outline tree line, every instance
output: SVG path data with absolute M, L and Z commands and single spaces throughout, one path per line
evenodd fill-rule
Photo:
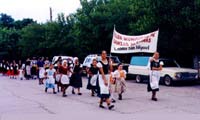
M 49 21 L 43 23 L 39 23 L 32 19 L 28 18 L 21 20 L 16 20 L 5 13 L 0 14 L 0 57 L 10 59 L 23 59 L 32 56 L 47 56 L 51 57 L 55 55 L 62 55 L 77 56 L 82 59 L 87 55 L 93 53 L 98 53 L 103 49 L 110 51 L 113 29 L 115 24 L 116 30 L 123 34 L 132 35 L 138 35 L 148 33 L 159 29 L 158 50 L 161 54 L 161 56 L 176 58 L 182 65 L 191 66 L 193 56 L 200 55 L 199 45 L 198 45 L 200 37 L 200 0 L 126 0 L 80 0 L 81 6 L 76 12 L 66 16 L 62 13 L 58 14 L 57 18 L 53 22 Z M 128 56 L 132 56 L 134 54 L 128 54 Z M 128 62 L 130 60 L 126 58 Z

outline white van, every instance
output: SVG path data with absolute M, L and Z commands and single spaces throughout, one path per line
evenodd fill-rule
M 166 86 L 170 86 L 171 85 L 175 82 L 180 81 L 197 81 L 198 79 L 198 71 L 194 69 L 186 68 L 181 68 L 180 66 L 175 60 L 171 59 L 162 59 L 161 57 L 160 61 L 164 62 L 163 69 L 161 72 L 161 82 L 163 82 Z M 129 77 L 133 75 L 138 83 L 149 79 L 150 68 L 149 65 L 150 64 L 149 61 L 150 57 L 148 56 L 132 56 L 130 64 L 128 68 L 128 73 Z

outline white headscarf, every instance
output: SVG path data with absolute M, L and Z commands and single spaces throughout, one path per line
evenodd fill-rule
M 63 60 L 62 63 L 63 66 L 66 61 L 67 64 L 67 60 Z

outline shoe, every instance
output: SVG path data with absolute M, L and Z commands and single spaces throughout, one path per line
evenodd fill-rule
M 99 105 L 100 108 L 106 108 L 102 105 Z
M 113 99 L 110 101 L 113 103 L 117 102 Z
M 58 94 L 55 92 L 53 92 L 53 94 Z
M 122 100 L 122 95 L 120 94 L 118 99 L 121 100 Z
M 157 98 L 152 98 L 153 101 L 158 101 Z
M 72 94 L 75 94 L 74 90 L 72 90 Z
M 45 88 L 45 92 L 47 92 L 47 88 Z
M 67 97 L 66 93 L 65 95 L 64 93 L 63 97 Z
M 93 97 L 96 95 L 92 94 L 90 95 Z
M 110 110 L 112 110 L 114 107 L 114 105 L 110 105 L 108 108 Z
M 82 95 L 82 93 L 78 93 L 78 95 Z

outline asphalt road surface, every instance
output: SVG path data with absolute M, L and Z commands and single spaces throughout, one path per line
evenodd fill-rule
M 90 97 L 90 91 L 84 89 L 88 81 L 84 78 L 83 80 L 84 86 L 82 90 L 83 95 L 81 96 L 71 94 L 71 86 L 67 91 L 68 97 L 64 98 L 62 97 L 61 93 L 54 95 L 50 89 L 47 94 L 44 91 L 44 86 L 42 85 L 39 86 L 37 80 L 18 80 L 10 79 L 7 77 L 0 76 L 0 120 L 73 120 L 128 120 L 182 120 L 200 120 L 200 85 L 185 85 L 181 86 L 171 87 L 160 86 L 160 91 L 158 94 L 158 101 L 156 102 L 150 100 L 151 94 L 146 91 L 146 84 L 137 84 L 132 80 L 127 82 L 128 89 L 127 90 L 123 97 L 124 99 L 115 103 L 115 108 L 111 111 L 107 109 L 102 109 L 98 107 L 98 103 L 99 99 L 96 97 Z

